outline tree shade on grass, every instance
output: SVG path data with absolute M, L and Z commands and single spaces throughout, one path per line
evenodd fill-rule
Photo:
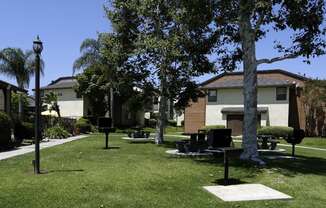
M 24 155 L 0 162 L 0 207 L 10 208 L 69 207 L 111 207 L 195 207 L 254 207 L 323 207 L 326 200 L 326 191 L 324 185 L 326 181 L 326 152 L 297 149 L 297 153 L 300 157 L 296 160 L 271 160 L 266 168 L 258 169 L 239 161 L 231 161 L 230 175 L 244 182 L 253 183 L 261 183 L 295 197 L 289 201 L 261 201 L 225 203 L 203 190 L 202 186 L 214 185 L 217 180 L 223 178 L 222 158 L 218 159 L 205 159 L 177 158 L 169 156 L 165 152 L 168 148 L 173 147 L 176 139 L 169 137 L 164 145 L 156 146 L 152 144 L 130 144 L 122 140 L 119 135 L 112 134 L 110 140 L 112 146 L 117 146 L 121 148 L 103 150 L 104 135 L 95 135 L 88 138 L 49 149 L 42 150 L 42 160 L 43 166 L 49 173 L 34 176 L 30 162 L 33 158 L 33 154 Z

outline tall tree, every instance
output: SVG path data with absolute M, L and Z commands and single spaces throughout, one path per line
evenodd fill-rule
M 87 69 L 92 68 L 93 72 L 96 67 L 97 72 L 100 72 L 97 70 L 104 71 L 109 71 L 110 70 L 105 70 L 108 66 L 103 57 L 102 52 L 101 54 L 101 49 L 103 45 L 102 42 L 102 38 L 104 34 L 99 34 L 97 39 L 85 39 L 82 43 L 80 47 L 81 56 L 74 62 L 73 70 L 73 74 L 74 73 L 79 70 L 83 70 Z M 112 80 L 108 76 L 112 76 L 113 74 L 112 72 L 111 74 L 106 77 L 107 78 L 109 82 L 107 87 L 109 92 L 106 93 L 107 96 L 104 97 L 104 99 L 110 99 L 110 109 L 106 108 L 105 109 L 109 110 L 110 114 L 110 116 L 112 119 L 112 125 L 114 125 L 114 118 L 113 114 L 114 104 L 114 93 L 112 85 Z M 102 87 L 102 91 L 107 89 L 104 87 Z
M 18 86 L 23 89 L 24 88 L 28 88 L 30 80 L 30 77 L 34 75 L 35 71 L 35 57 L 33 51 L 29 50 L 25 52 L 18 48 L 6 48 L 0 51 L 0 72 L 6 75 L 10 78 L 15 78 Z M 22 118 L 23 110 L 22 98 L 20 95 L 19 100 L 19 118 Z M 41 59 L 41 73 L 43 74 L 44 63 Z
M 210 53 L 211 45 L 214 41 L 210 35 L 210 29 L 209 25 L 212 21 L 211 5 L 210 1 L 192 1 L 182 0 L 178 1 L 166 0 L 146 0 L 142 1 L 134 0 L 114 0 L 111 5 L 113 9 L 110 10 L 111 22 L 119 25 L 119 29 L 118 34 L 125 38 L 126 42 L 134 47 L 128 57 L 127 64 L 130 70 L 139 71 L 148 78 L 141 80 L 150 82 L 159 89 L 159 111 L 156 140 L 158 144 L 163 143 L 163 135 L 167 118 L 166 116 L 167 112 L 168 99 L 175 100 L 183 104 L 187 104 L 189 98 L 195 99 L 199 93 L 196 90 L 196 85 L 192 78 L 213 70 L 213 66 L 209 61 L 206 55 Z M 118 23 L 120 19 L 124 19 L 123 24 Z
M 325 6 L 324 0 L 220 0 L 216 0 L 214 9 L 216 34 L 219 34 L 219 44 L 216 51 L 219 58 L 220 68 L 227 71 L 234 70 L 242 61 L 244 73 L 244 116 L 243 143 L 244 151 L 241 157 L 243 159 L 256 161 L 264 163 L 259 157 L 257 150 L 256 137 L 257 107 L 257 67 L 262 64 L 270 64 L 276 62 L 295 58 L 301 56 L 309 63 L 309 58 L 325 54 L 325 29 L 322 27 L 324 22 Z M 256 43 L 265 37 L 269 32 L 274 30 L 276 32 L 285 32 L 289 38 L 289 42 L 284 44 L 279 40 L 275 40 L 274 48 L 280 53 L 279 57 L 258 59 L 256 52 Z M 277 38 L 277 35 L 272 36 Z
M 95 66 L 90 66 L 83 71 L 83 73 L 77 75 L 77 80 L 78 84 L 76 88 L 76 92 L 82 96 L 88 99 L 90 105 L 90 109 L 87 109 L 88 113 L 86 114 L 90 114 L 97 117 L 105 115 L 105 113 L 109 110 L 108 108 L 109 104 L 107 100 L 105 98 L 107 94 L 106 79 L 105 81 L 103 71 L 102 69 Z
M 133 95 L 134 80 L 143 78 L 143 74 L 137 74 L 133 71 L 125 70 L 121 69 L 126 66 L 124 63 L 125 58 L 123 58 L 127 50 L 122 47 L 120 39 L 115 33 L 101 33 L 96 40 L 94 39 L 87 39 L 82 43 L 81 48 L 82 55 L 74 62 L 74 73 L 77 70 L 84 70 L 82 74 L 78 75 L 77 78 L 79 85 L 77 88 L 77 92 L 88 97 L 93 107 L 93 111 L 94 115 L 99 116 L 101 115 L 103 109 L 110 112 L 110 116 L 112 119 L 112 126 L 115 122 L 114 115 L 114 108 L 115 98 L 117 95 L 122 103 Z M 103 107 L 107 105 L 109 103 L 109 108 Z M 109 96 L 109 100 L 105 99 Z

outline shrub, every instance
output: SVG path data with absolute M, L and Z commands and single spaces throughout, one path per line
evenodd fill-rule
M 63 139 L 69 137 L 69 133 L 62 127 L 58 125 L 55 126 L 50 128 L 48 128 L 45 132 L 45 136 L 50 139 Z
M 223 129 L 226 127 L 223 125 L 207 125 L 209 126 L 205 126 L 199 129 L 200 130 L 208 131 L 212 129 Z
M 92 127 L 88 119 L 82 118 L 81 118 L 76 122 L 75 127 L 75 132 L 76 134 L 83 133 L 87 133 L 91 132 L 92 128 Z
M 177 127 L 177 121 L 172 120 L 168 120 L 168 126 Z
M 257 130 L 257 134 L 260 135 L 271 135 L 278 138 L 280 137 L 284 137 L 291 136 L 293 133 L 293 129 L 292 127 L 274 126 L 270 126 L 266 127 L 263 127 Z
M 24 139 L 31 140 L 34 138 L 35 132 L 34 126 L 33 123 L 25 122 L 21 122 L 19 121 L 15 123 L 14 129 L 15 145 L 20 145 L 23 141 Z
M 2 112 L 0 112 L 0 147 L 4 147 L 5 148 L 9 147 L 13 144 L 11 138 L 11 131 L 12 123 L 10 117 L 6 114 Z
M 181 122 L 181 126 L 184 126 L 185 121 L 183 119 Z
M 74 132 L 76 121 L 76 119 L 68 118 L 61 117 L 61 118 L 50 116 L 46 116 L 42 115 L 41 120 L 42 118 L 42 127 L 43 129 L 47 129 L 57 125 L 59 125 L 61 126 L 71 134 Z
M 60 118 L 62 119 L 58 119 L 57 124 L 58 124 L 71 134 L 73 133 L 76 122 L 76 119 L 66 118 Z

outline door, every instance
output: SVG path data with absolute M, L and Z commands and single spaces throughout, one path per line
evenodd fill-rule
M 233 129 L 232 130 L 232 136 L 235 136 L 242 135 L 243 125 L 243 115 L 227 115 L 227 128 Z
M 227 115 L 227 128 L 233 129 L 232 130 L 232 136 L 237 136 L 242 135 L 243 127 L 243 122 L 244 116 L 242 115 Z M 261 116 L 259 113 L 257 116 L 257 128 L 260 128 L 261 120 Z

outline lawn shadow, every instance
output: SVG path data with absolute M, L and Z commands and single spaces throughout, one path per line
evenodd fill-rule
M 267 164 L 264 166 L 259 166 L 249 162 L 238 159 L 240 158 L 229 159 L 229 167 L 237 167 L 245 169 L 249 172 L 262 169 L 271 169 L 275 168 L 282 174 L 286 176 L 293 177 L 297 174 L 307 174 L 326 175 L 326 159 L 322 158 L 315 157 L 301 156 L 296 156 L 295 158 L 287 157 L 289 158 L 270 159 L 264 158 L 264 160 Z M 202 158 L 194 158 L 195 161 L 201 163 L 208 163 L 214 165 L 214 164 L 220 167 L 223 166 L 223 155 L 218 155 L 218 156 Z M 292 156 L 289 154 L 278 154 L 284 156 Z
M 322 175 L 326 175 L 326 159 L 315 157 L 301 156 L 297 156 L 294 158 L 289 158 L 275 159 L 269 160 L 271 159 L 266 159 L 267 164 L 266 168 L 279 168 L 279 170 L 282 174 L 290 177 L 294 177 L 297 173 L 304 174 L 311 174 Z M 291 156 L 289 155 L 284 155 L 287 156 Z
M 230 178 L 229 178 L 227 182 L 227 185 L 234 185 L 245 184 L 249 182 L 238 180 L 240 179 Z M 219 179 L 217 179 L 211 183 L 213 183 L 219 185 L 225 185 L 225 182 L 223 178 Z
M 164 141 L 164 143 L 160 145 L 162 147 L 172 149 L 176 149 L 176 141 Z
M 118 146 L 109 146 L 108 148 L 104 147 L 100 148 L 104 150 L 116 149 L 120 149 L 122 147 Z
M 78 172 L 83 172 L 86 170 L 80 169 L 73 169 L 69 170 L 49 170 L 48 173 L 63 173 Z
M 84 170 L 82 169 L 65 169 L 61 170 L 53 170 L 45 171 L 41 171 L 41 174 L 45 174 L 56 173 L 63 173 L 78 172 L 84 172 Z

